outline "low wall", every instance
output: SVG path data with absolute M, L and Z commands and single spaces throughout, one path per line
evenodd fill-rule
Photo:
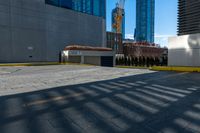
M 62 62 L 63 62 L 67 61 L 77 63 L 88 64 L 100 66 L 115 66 L 115 52 L 113 51 L 95 51 L 79 50 L 64 50 L 62 53 L 62 60 L 61 58 Z
M 101 58 L 98 56 L 85 56 L 84 59 L 84 63 L 86 64 L 90 64 L 100 66 L 101 64 Z

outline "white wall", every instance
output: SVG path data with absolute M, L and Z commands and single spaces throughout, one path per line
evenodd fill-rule
M 200 66 L 200 34 L 194 34 L 192 35 L 187 35 L 175 37 L 170 37 L 169 40 L 169 48 L 168 61 L 168 65 L 171 66 Z

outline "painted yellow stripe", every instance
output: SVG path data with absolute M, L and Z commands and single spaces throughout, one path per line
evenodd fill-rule
M 169 67 L 159 66 L 155 66 L 151 68 L 151 70 L 162 71 L 172 71 L 187 72 L 200 72 L 200 67 Z

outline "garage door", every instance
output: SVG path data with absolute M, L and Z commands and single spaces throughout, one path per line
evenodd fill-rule
M 113 57 L 111 56 L 101 56 L 101 66 L 109 67 L 113 67 Z

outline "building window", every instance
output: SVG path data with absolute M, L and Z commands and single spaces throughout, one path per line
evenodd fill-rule
M 83 10 L 83 6 L 81 5 L 83 5 L 82 0 L 72 0 L 72 7 L 74 7 L 74 10 L 82 12 L 81 11 Z
M 93 11 L 94 15 L 99 16 L 101 16 L 100 7 L 101 3 L 100 5 L 100 0 L 94 0 L 93 3 L 94 10 Z
M 60 6 L 65 8 L 70 9 L 72 8 L 72 1 L 68 0 L 59 0 L 60 2 Z M 69 1 L 70 1 L 70 2 L 69 3 Z
M 88 14 L 101 17 L 105 18 L 105 0 L 45 0 L 45 3 L 48 4 L 55 6 L 61 7 L 77 11 Z
M 55 6 L 59 6 L 59 1 L 57 0 L 45 0 L 45 3 L 50 4 Z

